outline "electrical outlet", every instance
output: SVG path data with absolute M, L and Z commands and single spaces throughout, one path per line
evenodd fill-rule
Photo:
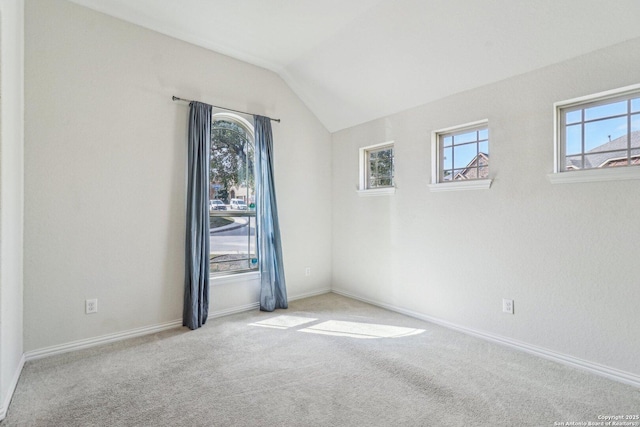
M 311 274 L 311 267 L 306 267 L 305 270 L 305 276 L 310 276 Z
M 503 308 L 503 312 L 511 314 L 514 314 L 514 300 L 510 299 L 503 299 L 503 305 L 502 303 Z
M 85 302 L 85 313 L 88 314 L 97 313 L 98 311 L 98 300 L 96 299 L 87 299 Z

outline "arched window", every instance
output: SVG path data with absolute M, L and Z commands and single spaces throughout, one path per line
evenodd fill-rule
M 218 113 L 213 115 L 211 132 L 209 208 L 210 214 L 210 270 L 213 275 L 217 275 L 257 270 L 255 220 L 254 128 L 249 121 L 238 115 L 227 113 Z

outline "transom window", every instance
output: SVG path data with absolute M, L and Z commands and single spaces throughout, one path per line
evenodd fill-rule
M 434 139 L 437 160 L 435 182 L 440 183 L 452 181 L 462 181 L 484 179 L 489 178 L 489 134 L 487 122 L 470 124 L 435 132 Z
M 640 161 L 640 88 L 620 94 L 612 93 L 602 96 L 595 95 L 586 99 L 575 102 L 565 102 L 556 104 L 556 115 L 558 134 L 559 163 L 558 172 L 638 165 Z
M 212 275 L 219 275 L 257 270 L 256 244 L 254 149 L 253 126 L 245 119 L 234 114 L 221 113 L 213 115 L 211 136 L 210 161 L 209 215 L 210 219 L 210 271 Z

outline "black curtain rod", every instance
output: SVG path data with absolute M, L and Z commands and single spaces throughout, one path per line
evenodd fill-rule
M 249 113 L 224 107 L 213 105 L 212 104 L 213 107 L 230 111 L 243 114 L 254 115 L 251 113 Z M 174 96 L 172 96 L 172 100 L 174 101 L 178 101 L 193 102 L 192 100 L 185 99 Z M 269 119 L 276 122 L 280 123 L 281 120 L 268 117 L 267 118 Z

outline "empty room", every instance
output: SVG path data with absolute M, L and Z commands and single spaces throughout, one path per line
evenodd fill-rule
M 635 0 L 348 0 L 0 0 L 0 426 L 640 426 L 640 277 L 634 271 L 640 248 L 640 3 Z

